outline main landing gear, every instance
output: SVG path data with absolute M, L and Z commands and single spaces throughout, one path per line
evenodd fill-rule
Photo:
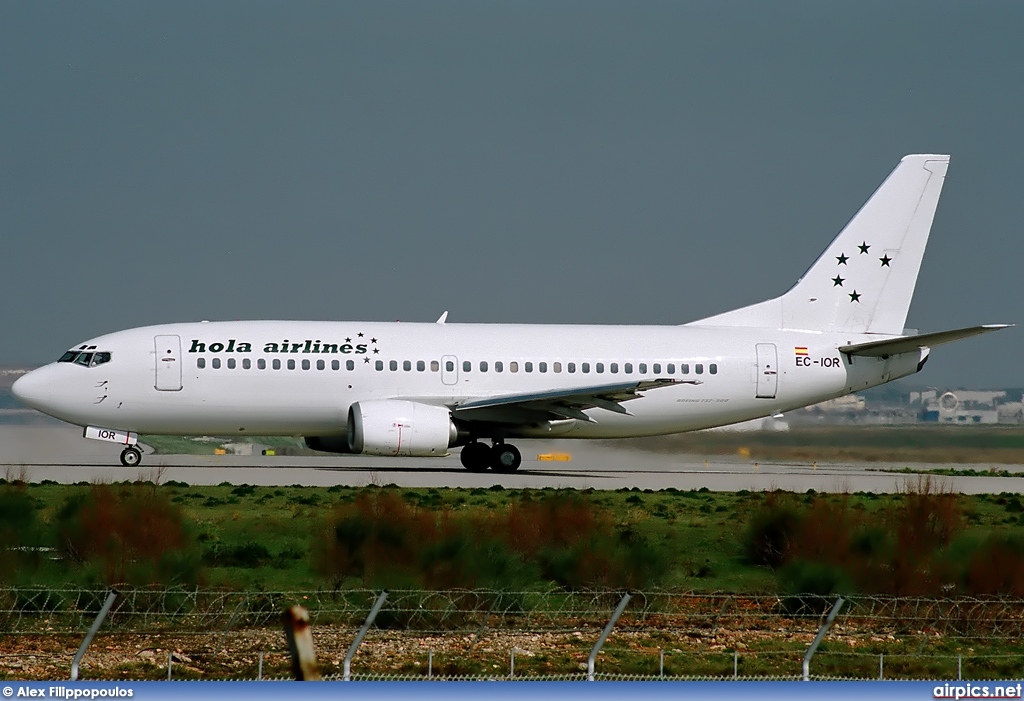
M 468 471 L 480 474 L 490 468 L 499 473 L 514 473 L 520 466 L 522 461 L 521 452 L 514 446 L 497 440 L 492 447 L 477 441 L 471 441 L 461 450 L 461 462 Z
M 133 467 L 139 465 L 142 459 L 142 453 L 136 446 L 128 446 L 120 453 L 120 460 L 122 464 L 127 467 Z

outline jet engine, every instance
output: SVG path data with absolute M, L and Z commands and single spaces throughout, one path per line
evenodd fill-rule
M 449 447 L 455 445 L 460 435 L 448 408 L 401 400 L 372 400 L 354 403 L 349 409 L 347 430 L 350 452 L 391 456 L 444 456 Z
M 347 435 L 339 436 L 310 436 L 304 437 L 304 441 L 307 447 L 313 450 L 323 452 L 343 454 L 353 452 L 350 448 Z

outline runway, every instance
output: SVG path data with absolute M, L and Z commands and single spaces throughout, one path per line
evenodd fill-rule
M 38 482 L 49 479 L 61 483 L 138 480 L 166 482 L 172 480 L 193 484 L 234 484 L 323 486 L 344 485 L 357 486 L 394 484 L 403 487 L 440 488 L 444 487 L 485 488 L 498 485 L 508 488 L 564 488 L 610 490 L 626 488 L 688 490 L 706 488 L 712 491 L 766 490 L 887 493 L 903 491 L 920 481 L 919 475 L 885 473 L 886 469 L 933 469 L 943 466 L 929 464 L 760 462 L 737 456 L 670 455 L 627 449 L 612 441 L 516 441 L 524 456 L 522 468 L 512 475 L 470 473 L 462 468 L 457 452 L 445 458 L 387 458 L 360 456 L 295 457 L 291 456 L 200 456 L 147 454 L 141 466 L 130 468 L 119 466 L 119 446 L 82 439 L 79 428 L 55 425 L 0 426 L 0 477 Z M 1024 466 L 982 465 L 949 465 L 958 469 L 1007 470 L 1022 476 L 1005 477 L 983 476 L 931 477 L 935 486 L 963 493 L 1024 492 Z M 540 462 L 537 455 L 555 452 L 571 454 L 571 462 Z

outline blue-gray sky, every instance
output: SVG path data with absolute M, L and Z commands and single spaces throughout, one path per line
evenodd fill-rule
M 453 321 L 677 324 L 772 296 L 790 286 L 906 152 L 952 153 L 952 161 L 908 324 L 926 331 L 987 322 L 1021 322 L 1022 194 L 1024 183 L 1024 2 L 598 2 L 183 2 L 7 2 L 0 4 L 0 233 L 4 264 L 0 284 L 0 363 L 43 363 L 80 340 L 120 328 L 170 321 L 247 318 L 433 320 L 447 308 Z M 932 385 L 1020 385 L 1021 331 L 1013 330 L 939 349 L 918 381 Z

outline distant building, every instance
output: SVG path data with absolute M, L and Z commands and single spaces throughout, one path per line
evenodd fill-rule
M 806 407 L 804 409 L 808 411 L 833 412 L 861 412 L 866 411 L 866 401 L 864 396 L 852 394 L 840 397 Z
M 940 394 L 936 388 L 924 391 L 910 393 L 910 403 L 920 408 L 919 416 L 922 421 L 950 424 L 977 424 L 1022 423 L 1022 408 L 1020 402 L 1002 402 L 1007 392 L 994 390 L 988 391 L 966 390 L 947 391 Z

